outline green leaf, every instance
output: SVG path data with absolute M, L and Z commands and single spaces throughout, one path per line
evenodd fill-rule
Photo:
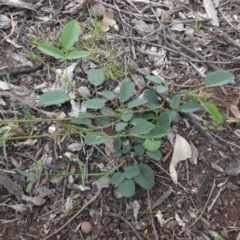
M 72 51 L 68 53 L 67 53 L 66 57 L 65 55 L 66 59 L 70 60 L 73 59 L 77 59 L 86 57 L 90 55 L 90 52 L 86 51 Z
M 168 109 L 170 110 L 166 110 L 165 113 L 169 114 L 171 121 L 172 121 L 176 118 L 177 114 L 178 113 L 174 110 Z
M 125 176 L 127 179 L 131 179 L 137 176 L 140 172 L 139 167 L 137 166 L 132 166 L 128 167 L 125 171 Z
M 143 142 L 143 146 L 146 150 L 150 151 L 154 151 L 160 148 L 161 144 L 161 142 L 159 141 L 153 141 L 149 139 L 145 139 L 144 144 Z
M 120 150 L 122 145 L 122 142 L 120 138 L 117 138 L 113 140 L 113 145 L 115 150 Z
M 173 96 L 173 97 L 170 102 L 170 107 L 173 109 L 177 109 L 179 107 L 181 99 L 180 95 L 177 95 Z
M 95 145 L 107 142 L 108 140 L 109 142 L 109 137 L 108 137 L 104 134 L 100 132 L 90 132 L 92 133 L 87 133 L 85 137 L 85 144 L 89 145 L 92 146 L 90 145 Z
M 206 110 L 218 124 L 224 123 L 223 122 L 223 117 L 219 112 L 215 105 L 214 105 L 210 103 L 204 103 L 203 106 Z
M 171 120 L 170 116 L 167 112 L 163 112 L 157 119 L 156 124 L 158 126 L 160 126 L 167 130 L 170 128 Z
M 147 79 L 158 84 L 161 84 L 164 80 L 161 78 L 157 76 L 147 75 L 149 76 L 146 76 Z
M 17 172 L 26 177 L 32 180 L 32 181 L 35 180 L 35 174 L 34 173 L 30 173 L 22 170 L 20 169 L 16 169 Z
M 123 146 L 122 151 L 124 154 L 129 153 L 131 151 L 132 147 L 133 146 L 129 145 L 127 146 Z
M 148 101 L 145 99 L 136 99 L 128 103 L 128 107 L 129 109 L 132 108 L 139 106 L 141 106 L 147 103 Z
M 150 103 L 158 104 L 158 97 L 156 93 L 154 91 L 150 90 L 146 90 L 144 93 L 144 98 Z
M 79 23 L 76 21 L 69 21 L 64 27 L 61 34 L 61 42 L 63 47 L 67 50 L 71 48 L 77 41 L 80 35 L 81 31 L 81 29 Z
M 61 50 L 60 49 L 48 44 L 39 44 L 38 47 L 39 50 L 45 54 L 56 58 L 58 59 L 61 58 L 59 59 L 64 59 L 65 57 L 64 52 Z
M 144 119 L 140 119 L 142 120 L 138 122 L 134 127 L 130 129 L 130 133 L 131 135 L 146 134 L 150 132 L 154 127 L 154 125 L 146 120 Z
M 67 101 L 69 101 L 71 100 L 69 96 L 69 95 L 64 92 L 60 90 L 54 90 L 44 93 L 39 99 L 39 103 L 42 105 L 47 106 L 61 104 Z
M 135 148 L 135 153 L 136 155 L 141 157 L 141 155 L 142 157 L 145 151 L 144 147 L 141 145 L 137 145 Z
M 96 87 L 101 85 L 105 80 L 105 76 L 104 72 L 100 69 L 92 69 L 88 71 L 87 76 L 88 74 L 88 79 L 90 82 L 92 84 Z
M 223 70 L 219 70 L 210 73 L 206 75 L 205 79 L 205 83 L 206 87 L 212 87 L 221 86 L 225 84 L 227 84 L 233 81 L 235 77 L 233 74 L 227 71 Z
M 149 120 L 153 119 L 155 115 L 151 112 L 149 113 L 147 113 L 143 115 L 143 118 L 147 120 Z
M 158 150 L 154 150 L 156 151 L 153 151 L 149 152 L 151 151 L 146 151 L 147 156 L 156 161 L 158 161 L 162 159 L 162 155 L 160 151 Z
M 75 124 L 86 125 L 90 125 L 91 123 L 91 119 L 86 118 L 89 117 L 95 116 L 91 113 L 87 113 L 88 112 L 84 113 L 80 113 L 78 117 L 80 117 L 72 120 L 71 119 L 71 123 Z
M 99 99 L 91 99 L 86 101 L 85 100 L 82 104 L 82 106 L 83 106 L 90 109 L 99 109 L 103 107 L 104 105 L 103 101 Z
M 114 173 L 110 181 L 111 184 L 116 185 L 114 184 L 118 184 L 122 182 L 123 182 L 124 178 L 125 180 L 125 175 L 123 173 L 117 172 L 118 173 Z
M 137 175 L 134 179 L 135 182 L 143 188 L 146 189 L 151 189 L 154 185 L 155 182 L 154 177 L 154 173 L 152 169 L 147 165 L 145 164 L 143 164 L 139 165 L 139 167 L 140 172 L 139 175 Z
M 156 87 L 156 91 L 159 93 L 163 93 L 167 91 L 168 91 L 168 87 L 161 85 L 160 85 Z
M 122 151 L 117 151 L 111 154 L 113 155 L 110 155 L 114 158 L 118 158 L 122 156 L 122 154 L 123 156 Z
M 123 131 L 121 130 L 125 129 L 125 127 L 129 124 L 121 122 L 119 123 L 117 123 L 115 127 L 115 130 L 118 132 Z
M 105 90 L 105 91 L 102 92 L 103 96 L 108 99 L 111 100 L 115 99 L 116 97 L 115 93 L 114 92 Z
M 180 110 L 181 112 L 190 113 L 197 111 L 201 109 L 201 105 L 195 102 L 187 102 L 183 104 L 182 104 L 180 108 Z
M 121 115 L 121 119 L 125 122 L 127 122 L 131 120 L 133 116 L 133 113 L 125 113 Z
M 33 181 L 32 181 L 28 183 L 26 191 L 28 193 L 30 193 L 32 189 L 35 182 Z
M 104 116 L 105 115 L 115 114 L 115 113 L 111 108 L 107 108 L 107 107 L 103 109 L 102 108 L 101 112 Z
M 135 191 L 135 185 L 133 181 L 131 180 L 125 180 L 119 184 L 118 187 L 120 193 L 125 197 L 130 197 L 134 195 Z
M 155 126 L 157 127 L 154 127 L 150 134 L 145 137 L 149 138 L 161 138 L 167 135 L 168 131 L 168 130 L 160 126 Z
M 110 117 L 106 116 L 107 117 L 100 117 L 95 119 L 96 124 L 101 125 L 99 126 L 104 126 L 110 124 L 111 120 Z
M 221 236 L 217 236 L 213 239 L 216 240 L 223 240 L 225 239 Z
M 133 82 L 129 81 L 126 81 L 122 83 L 120 89 L 120 102 L 124 103 L 125 102 L 131 97 L 133 93 L 135 88 L 135 84 Z

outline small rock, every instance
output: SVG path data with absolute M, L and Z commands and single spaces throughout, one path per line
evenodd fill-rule
M 92 230 L 92 224 L 89 222 L 86 221 L 82 223 L 81 228 L 82 232 L 86 234 L 89 234 Z
M 226 173 L 230 176 L 238 176 L 236 175 L 240 174 L 240 161 L 234 163 L 230 163 L 229 165 L 225 170 Z

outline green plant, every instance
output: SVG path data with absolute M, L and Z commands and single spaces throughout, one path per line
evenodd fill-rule
M 142 164 L 138 166 L 131 166 L 127 168 L 124 172 L 125 173 L 118 172 L 113 175 L 111 179 L 111 184 L 118 185 L 118 188 L 121 194 L 126 197 L 132 197 L 135 192 L 135 182 L 140 186 L 145 189 L 151 189 L 154 185 L 154 173 L 152 169 L 147 165 L 146 164 Z
M 165 109 L 164 102 L 160 101 L 155 91 L 151 90 L 146 90 L 141 98 L 134 99 L 133 94 L 135 90 L 135 84 L 129 80 L 122 83 L 120 87 L 119 96 L 114 92 L 106 90 L 102 91 L 102 94 L 109 104 L 105 108 L 105 103 L 101 98 L 95 97 L 82 101 L 82 106 L 87 108 L 87 113 L 80 113 L 78 118 L 74 119 L 66 125 L 66 129 L 72 129 L 85 134 L 85 144 L 90 145 L 96 145 L 105 143 L 112 139 L 115 152 L 112 153 L 112 157 L 121 158 L 128 155 L 128 159 L 132 159 L 143 156 L 145 154 L 152 159 L 157 161 L 161 160 L 162 156 L 160 148 L 163 141 L 163 137 L 167 135 L 171 122 L 175 117 L 177 112 L 191 113 L 197 111 L 206 110 L 219 125 L 223 123 L 224 119 L 211 103 L 200 100 L 198 102 L 182 100 L 183 95 L 186 99 L 187 94 L 177 94 L 173 96 L 169 103 L 170 109 Z M 118 185 L 120 192 L 125 196 L 132 196 L 135 191 L 135 182 L 144 188 L 148 189 L 154 186 L 154 175 L 150 167 L 143 164 L 138 166 L 130 166 L 123 173 L 119 172 L 113 175 L 111 182 Z M 206 76 L 205 83 L 205 87 L 221 86 L 233 80 L 232 75 L 222 71 L 218 71 Z M 88 79 L 95 89 L 104 84 L 105 79 L 103 71 L 99 69 L 91 69 L 88 74 Z M 168 91 L 168 84 L 161 78 L 154 76 L 147 76 L 147 79 L 156 85 L 156 91 L 160 93 Z M 143 178 L 140 176 L 148 175 L 153 181 L 148 187 L 143 184 Z M 101 131 L 111 126 L 114 130 L 114 134 L 110 136 Z M 47 100 L 48 105 L 53 105 L 57 103 L 54 99 Z M 225 74 L 225 78 L 219 78 L 219 75 Z M 46 101 L 42 97 L 42 104 Z M 137 179 L 142 179 L 142 181 L 138 181 Z
M 200 28 L 199 19 L 200 18 L 196 17 L 194 29 L 195 33 L 197 33 L 198 35 Z
M 141 97 L 135 98 L 134 94 L 135 90 L 135 83 L 129 80 L 124 81 L 121 85 L 118 93 L 104 89 L 99 95 L 99 87 L 103 87 L 106 80 L 106 73 L 101 69 L 90 69 L 87 75 L 88 81 L 94 88 L 91 98 L 84 97 L 76 93 L 78 99 L 87 110 L 76 118 L 60 119 L 55 121 L 62 121 L 61 132 L 54 136 L 75 133 L 84 134 L 85 138 L 85 144 L 90 145 L 96 145 L 103 144 L 112 139 L 113 150 L 112 157 L 121 159 L 120 165 L 105 173 L 94 173 L 84 174 L 81 163 L 78 157 L 79 170 L 83 186 L 85 176 L 100 176 L 104 177 L 113 175 L 111 179 L 111 184 L 116 184 L 123 196 L 129 197 L 133 195 L 135 191 L 135 183 L 146 189 L 151 189 L 154 185 L 154 176 L 153 171 L 148 165 L 144 164 L 137 165 L 135 158 L 141 157 L 145 154 L 150 158 L 156 161 L 161 160 L 162 156 L 160 149 L 165 136 L 166 136 L 173 120 L 178 112 L 190 113 L 203 110 L 209 114 L 215 123 L 215 129 L 220 129 L 225 120 L 218 110 L 213 104 L 209 102 L 210 96 L 202 96 L 199 89 L 188 92 L 177 93 L 170 91 L 168 83 L 161 78 L 156 76 L 149 76 L 145 77 L 153 84 L 156 85 L 156 90 L 145 90 Z M 61 49 L 48 44 L 39 44 L 38 48 L 44 53 L 53 57 L 63 59 L 67 67 L 67 60 L 88 56 L 90 52 L 84 51 L 76 51 L 73 47 L 77 40 L 81 32 L 80 26 L 74 20 L 65 25 L 61 34 Z M 208 74 L 205 79 L 205 88 L 221 86 L 234 80 L 234 76 L 230 73 L 224 70 L 220 70 Z M 40 104 L 44 106 L 50 106 L 70 101 L 69 95 L 61 90 L 50 91 L 42 95 L 39 100 Z M 31 179 L 27 191 L 31 191 L 33 185 L 39 177 L 39 172 L 33 173 L 28 173 L 20 170 L 19 172 Z M 168 105 L 158 97 L 157 93 L 161 94 L 167 92 L 171 98 Z M 34 120 L 26 109 L 27 122 L 33 124 L 38 120 Z M 13 139 L 9 128 L 5 128 L 7 135 L 3 138 L 2 143 L 8 138 Z M 112 128 L 112 135 L 107 135 L 104 131 L 108 128 Z M 134 166 L 130 166 L 132 161 L 134 161 Z M 67 172 L 66 174 L 60 176 L 68 176 Z
M 217 236 L 213 239 L 216 240 L 224 240 L 224 238 L 223 237 L 219 235 L 220 236 Z
M 30 193 L 32 190 L 34 184 L 38 181 L 39 181 L 41 174 L 42 168 L 42 164 L 41 160 L 38 160 L 36 164 L 36 167 L 35 172 L 30 173 L 19 169 L 16 169 L 17 171 L 18 172 L 24 176 L 30 179 L 30 181 L 27 186 L 26 191 L 28 193 Z

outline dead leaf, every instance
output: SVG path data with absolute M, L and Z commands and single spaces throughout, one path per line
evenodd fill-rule
M 197 165 L 198 155 L 199 157 L 199 151 L 198 150 L 192 142 L 190 140 L 191 151 L 192 149 L 192 155 L 190 159 L 190 161 L 192 164 Z
M 22 195 L 22 200 L 24 200 L 32 203 L 37 206 L 41 206 L 47 201 L 45 200 L 40 197 L 30 197 L 26 195 Z
M 113 18 L 114 16 L 112 12 L 106 12 L 103 17 L 102 23 L 102 27 L 101 25 L 103 31 L 106 32 L 110 30 L 110 28 L 116 24 L 116 22 Z
M 239 119 L 240 119 L 240 112 L 237 106 L 235 105 L 230 105 L 230 109 L 232 113 L 234 116 L 235 117 Z
M 217 12 L 212 1 L 213 0 L 203 0 L 205 9 L 208 15 L 208 17 L 212 19 L 211 24 L 212 22 L 212 25 L 219 27 L 219 21 L 217 16 Z
M 160 225 L 160 227 L 163 227 L 165 222 L 163 215 L 159 209 L 157 213 L 155 216 L 157 219 Z
M 11 19 L 6 16 L 7 15 L 0 14 L 0 29 L 9 29 L 11 26 Z
M 177 134 L 176 133 L 176 138 L 175 142 L 174 149 L 171 162 L 169 167 L 170 175 L 174 183 L 177 184 L 177 177 L 176 166 L 179 161 L 186 160 L 187 158 L 191 158 L 192 154 L 191 148 L 189 144 L 184 138 Z

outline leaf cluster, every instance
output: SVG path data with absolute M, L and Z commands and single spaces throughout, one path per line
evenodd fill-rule
M 136 183 L 140 186 L 145 189 L 150 189 L 153 187 L 155 182 L 154 177 L 154 173 L 152 169 L 147 165 L 146 164 L 142 164 L 138 166 L 131 166 L 126 169 L 123 173 L 120 172 L 114 173 L 111 179 L 111 184 L 117 185 L 119 191 L 122 195 L 126 197 L 130 197 L 134 195 L 135 191 L 135 183 Z

